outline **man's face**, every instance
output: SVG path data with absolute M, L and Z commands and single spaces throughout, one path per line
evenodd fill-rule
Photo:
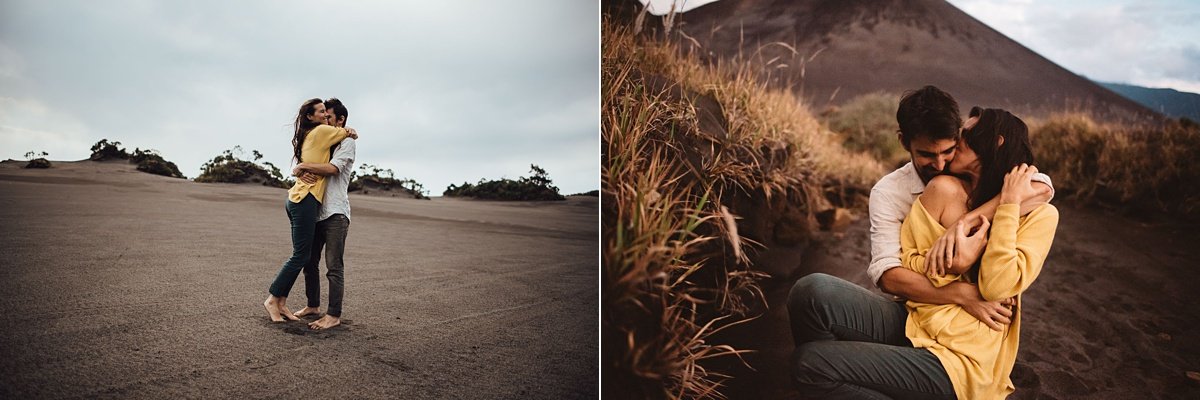
M 912 162 L 923 182 L 928 182 L 935 176 L 942 172 L 954 157 L 958 142 L 954 139 L 933 139 L 923 136 L 918 136 L 910 141 L 909 150 Z

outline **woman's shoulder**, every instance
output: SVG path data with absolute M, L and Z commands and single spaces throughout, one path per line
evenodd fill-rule
M 951 201 L 960 201 L 967 196 L 964 185 L 959 178 L 949 175 L 939 175 L 930 180 L 920 198 L 927 206 L 942 204 Z

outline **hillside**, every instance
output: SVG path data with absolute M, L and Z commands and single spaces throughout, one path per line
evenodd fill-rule
M 1139 103 L 1153 110 L 1174 118 L 1186 117 L 1194 121 L 1200 121 L 1200 94 L 1185 92 L 1164 88 L 1150 88 L 1132 85 L 1116 83 L 1096 82 L 1110 90 Z
M 741 59 L 757 66 L 773 86 L 788 88 L 817 111 L 864 94 L 880 91 L 898 93 L 927 84 L 937 85 L 953 94 L 965 111 L 975 104 L 1007 108 L 1022 114 L 1044 115 L 1065 109 L 1086 111 L 1103 119 L 1122 119 L 1155 114 L 1150 110 L 1061 67 L 989 27 L 946 2 L 938 0 L 797 0 L 793 1 L 747 0 L 714 2 L 675 17 L 675 27 L 684 35 L 673 35 L 685 48 L 698 53 L 711 64 Z M 635 0 L 606 1 L 603 12 L 632 25 L 641 4 Z M 664 31 L 658 17 L 649 17 L 643 29 Z

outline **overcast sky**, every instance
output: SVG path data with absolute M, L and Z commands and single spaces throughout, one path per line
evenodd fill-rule
M 529 163 L 544 167 L 565 195 L 599 188 L 599 25 L 597 4 L 584 1 L 543 0 L 516 2 L 370 1 L 338 2 L 301 0 L 172 2 L 126 0 L 106 1 L 0 1 L 0 158 L 23 159 L 26 151 L 48 151 L 52 160 L 87 159 L 91 145 L 103 138 L 122 142 L 125 146 L 156 149 L 191 179 L 199 174 L 201 164 L 235 145 L 263 152 L 266 160 L 285 167 L 290 161 L 291 124 L 302 101 L 312 97 L 339 97 L 350 110 L 349 125 L 359 131 L 357 161 L 395 170 L 397 176 L 417 179 L 436 196 L 450 183 L 529 175 Z
M 951 4 L 1050 60 L 1074 72 L 1099 81 L 1123 83 L 1200 93 L 1200 0 L 948 0 Z M 650 2 L 650 12 L 660 15 L 670 11 L 672 2 L 685 11 L 716 0 L 639 0 L 643 3 Z

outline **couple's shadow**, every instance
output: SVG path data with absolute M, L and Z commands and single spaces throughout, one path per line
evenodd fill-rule
M 301 336 L 320 338 L 322 339 L 335 337 L 353 330 L 353 321 L 348 319 L 341 319 L 340 325 L 330 328 L 320 330 L 310 329 L 309 324 L 319 319 L 321 315 L 307 315 L 295 321 L 291 320 L 286 320 L 283 322 L 272 322 L 269 319 L 263 322 L 267 326 L 289 334 Z

